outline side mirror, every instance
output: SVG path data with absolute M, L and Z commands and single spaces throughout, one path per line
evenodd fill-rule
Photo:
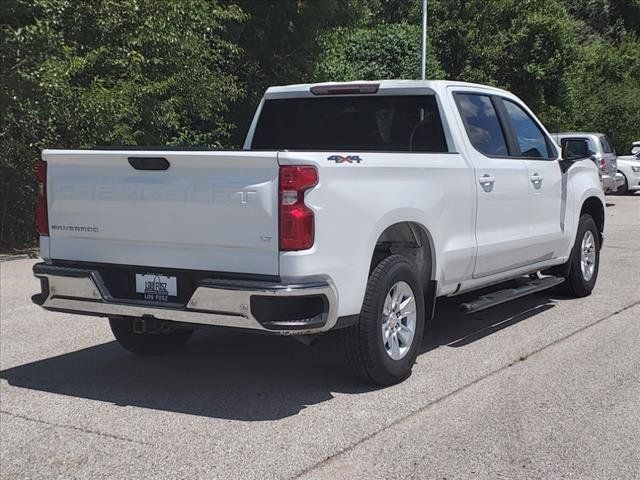
M 588 140 L 579 138 L 572 139 L 570 138 L 561 140 L 561 147 L 562 149 L 560 165 L 563 173 L 567 171 L 570 166 L 575 162 L 587 159 L 595 160 L 595 153 L 589 149 L 589 145 Z
M 588 141 L 584 139 L 564 139 L 562 142 L 562 160 L 573 162 L 594 157 L 594 152 L 589 149 Z
M 636 155 L 640 154 L 640 146 L 634 146 L 631 150 L 631 154 Z

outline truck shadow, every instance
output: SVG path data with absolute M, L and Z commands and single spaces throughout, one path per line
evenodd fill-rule
M 195 333 L 186 350 L 173 355 L 158 357 L 139 357 L 127 353 L 114 341 L 0 371 L 0 377 L 13 386 L 122 405 L 242 421 L 262 421 L 280 419 L 297 414 L 307 406 L 324 402 L 333 398 L 333 392 L 355 394 L 370 391 L 375 388 L 356 382 L 344 367 L 340 345 L 336 338 L 327 338 L 311 348 L 290 339 L 229 331 L 204 330 Z M 553 300 L 540 293 L 478 314 L 463 316 L 451 302 L 440 302 L 438 314 L 423 347 L 422 356 L 441 346 L 462 347 L 553 307 Z
M 554 298 L 561 298 L 557 296 L 550 296 L 546 291 L 537 294 L 524 297 L 508 303 L 472 314 L 464 314 L 460 311 L 458 303 L 467 299 L 462 296 L 455 299 L 442 299 L 438 301 L 437 312 L 423 343 L 423 353 L 442 346 L 451 347 L 463 347 L 492 334 L 535 316 L 555 306 Z

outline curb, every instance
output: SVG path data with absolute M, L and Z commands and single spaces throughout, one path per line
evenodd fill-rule
M 28 254 L 17 254 L 13 255 L 10 254 L 6 255 L 0 255 L 0 262 L 6 262 L 16 260 L 26 259 L 33 258 L 37 258 L 37 256 Z

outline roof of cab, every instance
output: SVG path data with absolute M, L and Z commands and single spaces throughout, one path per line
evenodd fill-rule
M 430 89 L 437 93 L 445 88 L 451 86 L 470 87 L 487 90 L 491 90 L 505 94 L 510 94 L 509 92 L 495 87 L 479 84 L 465 82 L 445 80 L 377 80 L 375 81 L 329 82 L 309 84 L 297 84 L 269 87 L 264 95 L 270 95 L 303 93 L 308 94 L 312 87 L 333 86 L 364 85 L 368 85 L 375 84 L 379 85 L 379 90 L 406 89 Z
M 601 137 L 606 135 L 604 133 L 592 132 L 567 131 L 569 132 L 564 132 L 552 133 L 552 135 L 555 135 L 560 137 L 573 136 L 592 136 Z

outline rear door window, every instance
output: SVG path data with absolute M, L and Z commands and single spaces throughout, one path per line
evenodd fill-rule
M 448 147 L 435 95 L 409 96 L 377 96 L 334 96 L 305 98 L 273 99 L 265 101 L 256 128 L 251 148 L 263 150 L 296 150 L 438 152 L 448 152 Z
M 508 151 L 504 133 L 496 112 L 495 108 L 490 97 L 486 95 L 458 93 L 455 96 L 455 100 L 462 118 L 470 141 L 475 148 L 482 153 L 489 156 L 508 156 Z

